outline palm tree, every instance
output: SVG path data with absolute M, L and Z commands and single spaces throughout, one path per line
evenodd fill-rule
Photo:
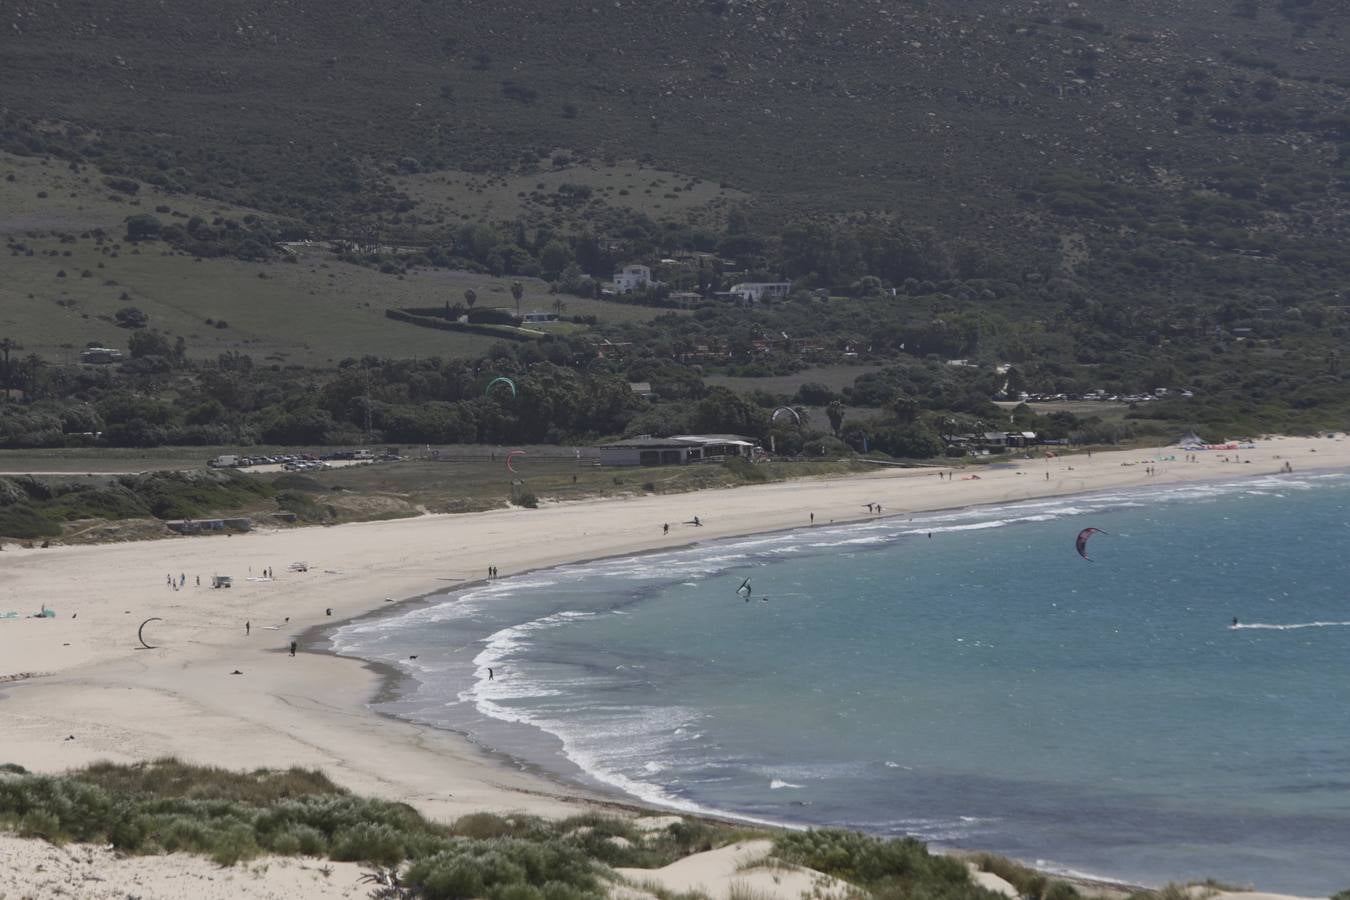
M 24 359 L 24 366 L 28 371 L 28 378 L 29 382 L 28 393 L 30 400 L 35 399 L 38 392 L 38 379 L 40 367 L 44 364 L 44 360 L 36 353 L 32 353 Z
M 510 290 L 516 304 L 516 313 L 518 319 L 520 316 L 520 301 L 524 292 L 523 284 L 519 281 L 513 281 L 511 285 Z
M 11 351 L 23 349 L 22 345 L 12 339 L 7 337 L 0 341 L 0 352 L 3 352 L 4 374 L 4 386 L 6 390 L 6 400 L 8 397 L 8 391 L 12 386 L 12 370 L 10 364 L 10 357 Z

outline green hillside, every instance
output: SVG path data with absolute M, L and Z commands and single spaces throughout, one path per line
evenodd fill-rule
M 1142 430 L 1197 424 L 1226 432 L 1344 427 L 1350 408 L 1342 367 L 1350 335 L 1346 207 L 1350 194 L 1350 8 L 1334 0 L 1149 0 L 1068 4 L 981 0 L 675 0 L 659 4 L 484 3 L 479 0 L 358 0 L 186 6 L 130 0 L 115 11 L 18 0 L 0 12 L 0 211 L 8 252 L 0 296 L 0 333 L 45 358 L 6 372 L 9 385 L 45 397 L 39 371 L 92 341 L 125 345 L 130 334 L 113 323 L 125 303 L 149 315 L 146 338 L 131 390 L 202 402 L 192 364 L 235 351 L 259 366 L 326 369 L 259 389 L 200 440 L 402 434 L 410 439 L 547 440 L 698 425 L 767 434 L 764 412 L 783 402 L 877 410 L 872 418 L 815 435 L 918 453 L 955 418 L 973 427 L 1001 416 L 988 400 L 1027 392 L 1142 396 L 1166 387 L 1172 400 L 1126 414 Z M 561 401 L 540 413 L 542 425 L 469 403 L 486 354 L 491 370 L 526 375 L 546 360 L 557 385 L 650 381 L 658 390 L 652 410 L 626 402 L 581 414 Z M 510 348 L 493 332 L 439 331 L 385 318 L 390 307 L 445 308 L 473 289 L 479 306 L 516 309 L 512 284 L 525 291 L 519 311 L 552 310 L 570 321 Z M 367 428 L 371 403 L 312 392 L 345 359 L 363 359 L 394 424 Z M 747 387 L 743 380 L 863 363 L 854 384 Z M 602 298 L 601 283 L 628 262 L 650 263 L 662 284 L 633 298 Z M 789 299 L 745 309 L 728 299 L 737 282 L 790 282 Z M 47 385 L 93 405 L 129 426 L 135 418 L 101 391 Z M 1118 434 L 1073 415 L 1043 430 L 1082 437 Z M 396 361 L 458 357 L 450 379 Z M 702 380 L 707 373 L 738 379 L 735 404 Z M 459 404 L 434 423 L 407 411 L 424 403 Z M 187 435 L 187 421 L 163 414 L 164 435 Z

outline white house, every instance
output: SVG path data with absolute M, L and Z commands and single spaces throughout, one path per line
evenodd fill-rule
M 616 293 L 628 293 L 646 288 L 652 284 L 651 271 L 646 265 L 626 265 L 621 271 L 614 273 L 613 279 Z
M 119 362 L 123 359 L 123 352 L 118 349 L 99 347 L 90 347 L 80 352 L 80 362 L 90 364 L 107 364 Z
M 729 293 L 737 297 L 741 303 L 753 304 L 771 300 L 782 300 L 788 298 L 792 287 L 790 282 L 778 283 L 739 283 L 732 286 Z

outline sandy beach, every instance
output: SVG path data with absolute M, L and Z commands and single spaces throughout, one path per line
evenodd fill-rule
M 98 760 L 131 761 L 167 756 L 237 769 L 298 765 L 320 768 L 351 790 L 409 803 L 430 817 L 443 820 L 478 810 L 518 810 L 547 815 L 570 813 L 589 800 L 579 791 L 519 770 L 450 733 L 380 717 L 367 709 L 381 675 L 358 661 L 287 649 L 304 631 L 479 580 L 495 565 L 501 576 L 583 559 L 637 553 L 704 540 L 798 527 L 869 518 L 865 504 L 880 504 L 884 515 L 1022 500 L 1042 496 L 1201 480 L 1274 475 L 1290 464 L 1296 472 L 1350 467 L 1350 440 L 1273 438 L 1247 449 L 1203 452 L 1191 463 L 1180 449 L 1119 451 L 1010 462 L 1016 465 L 943 470 L 885 469 L 861 476 L 778 483 L 679 495 L 647 495 L 452 516 L 107 545 L 24 549 L 9 541 L 0 553 L 0 617 L 0 648 L 0 761 L 52 773 Z M 231 589 L 210 589 L 213 574 L 233 577 Z M 137 640 L 138 625 L 151 618 L 144 631 L 149 650 Z M 166 584 L 166 576 L 187 581 L 177 591 Z M 55 617 L 30 618 L 45 606 Z

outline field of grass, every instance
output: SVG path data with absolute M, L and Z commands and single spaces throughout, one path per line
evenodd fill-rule
M 151 450 L 65 450 L 48 452 L 12 451 L 0 453 L 0 474 L 37 473 L 54 498 L 23 500 L 0 508 L 0 535 L 18 539 L 57 538 L 67 541 L 116 539 L 117 529 L 101 527 L 96 521 L 136 520 L 125 537 L 152 537 L 150 516 L 202 518 L 226 512 L 270 522 L 275 512 L 295 512 L 301 524 L 328 524 L 407 517 L 425 513 L 464 513 L 518 505 L 640 493 L 681 494 L 707 488 L 860 471 L 866 466 L 849 460 L 779 461 L 753 466 L 744 463 L 640 468 L 601 468 L 590 458 L 578 459 L 572 449 L 553 446 L 523 446 L 526 453 L 513 459 L 514 473 L 505 466 L 507 448 L 466 446 L 437 448 L 438 458 L 428 457 L 426 448 L 405 448 L 410 457 L 399 461 L 350 465 L 304 472 L 281 472 L 275 467 L 214 472 L 211 480 L 237 482 L 242 489 L 206 494 L 198 486 L 206 460 L 237 448 L 158 448 Z M 180 470 L 186 477 L 151 476 L 135 480 L 131 493 L 123 485 L 125 473 L 150 473 Z M 672 496 L 670 519 L 690 514 L 683 501 Z M 266 448 L 252 453 L 301 452 L 294 448 Z
M 597 208 L 624 209 L 657 218 L 718 226 L 724 222 L 727 208 L 748 199 L 746 193 L 690 176 L 643 166 L 631 161 L 608 166 L 576 165 L 548 168 L 536 173 L 484 175 L 453 170 L 391 178 L 392 185 L 418 203 L 418 214 L 424 219 L 449 222 L 462 221 L 494 222 L 519 218 L 547 220 L 556 227 L 584 225 L 588 214 Z M 593 192 L 588 200 L 574 204 L 558 191 L 565 185 L 585 187 Z
M 861 470 L 860 464 L 833 461 L 773 463 L 754 467 L 752 475 L 734 467 L 714 464 L 663 467 L 605 468 L 558 453 L 560 447 L 525 448 L 527 456 L 514 458 L 515 474 L 506 469 L 503 449 L 482 449 L 482 455 L 470 456 L 455 448 L 457 456 L 434 460 L 421 459 L 327 471 L 308 476 L 326 488 L 322 499 L 338 501 L 349 494 L 398 498 L 411 509 L 422 508 L 432 512 L 463 512 L 501 507 L 514 497 L 532 494 L 542 501 L 561 501 L 636 493 L 680 494 L 711 487 L 731 486 L 749 481 L 779 480 Z M 672 497 L 671 519 L 684 514 L 683 501 Z
M 77 172 L 60 160 L 16 155 L 0 151 L 0 235 L 22 234 L 27 232 L 52 230 L 77 232 L 100 227 L 112 234 L 121 235 L 126 216 L 152 212 L 157 205 L 166 205 L 187 217 L 196 215 L 209 219 L 217 215 L 241 217 L 258 211 L 183 194 L 167 194 L 154 186 L 142 183 L 135 197 L 117 192 L 103 184 L 103 174 L 88 165 Z
M 72 362 L 89 342 L 124 349 L 130 332 L 114 325 L 113 315 L 131 305 L 150 315 L 149 328 L 186 340 L 189 358 L 213 358 L 226 350 L 250 354 L 258 362 L 324 367 L 347 357 L 467 356 L 483 353 L 495 337 L 427 329 L 388 320 L 383 313 L 390 307 L 424 307 L 461 302 L 466 289 L 477 292 L 480 306 L 516 307 L 509 288 L 514 279 L 432 269 L 393 276 L 339 261 L 321 244 L 296 247 L 295 262 L 254 263 L 224 258 L 196 259 L 155 240 L 135 245 L 123 241 L 126 217 L 151 212 L 167 224 L 192 216 L 242 218 L 254 211 L 177 194 L 169 195 L 145 183 L 134 197 L 107 189 L 98 173 L 88 168 L 76 173 L 54 162 L 0 153 L 0 230 L 5 276 L 0 282 L 0 337 L 9 337 L 52 361 Z M 649 321 L 656 310 L 567 295 L 565 316 L 594 316 L 602 322 Z M 555 300 L 542 280 L 520 279 L 525 288 L 520 311 L 551 312 Z M 102 228 L 109 237 L 101 246 L 87 233 Z M 577 334 L 585 329 L 561 324 L 557 333 Z
M 105 256 L 90 239 L 63 244 L 56 238 L 23 239 L 36 254 L 5 258 L 6 277 L 0 283 L 0 334 L 53 361 L 74 362 L 88 342 L 125 349 L 130 332 L 114 325 L 113 315 L 131 305 L 149 314 L 149 327 L 186 340 L 188 358 L 209 359 L 229 350 L 251 355 L 257 363 L 327 367 L 347 357 L 471 356 L 481 354 L 498 339 L 488 336 L 428 329 L 390 320 L 383 315 L 387 308 L 436 306 L 461 301 L 466 287 L 477 291 L 481 305 L 511 307 L 510 279 L 442 271 L 421 271 L 399 278 L 332 259 L 320 249 L 301 256 L 297 264 L 244 262 L 230 259 L 192 259 L 153 242 Z M 565 315 L 594 315 L 603 321 L 640 321 L 652 318 L 657 310 L 567 296 Z M 550 311 L 554 302 L 543 282 L 526 279 L 521 311 Z M 559 328 L 576 334 L 574 325 Z

